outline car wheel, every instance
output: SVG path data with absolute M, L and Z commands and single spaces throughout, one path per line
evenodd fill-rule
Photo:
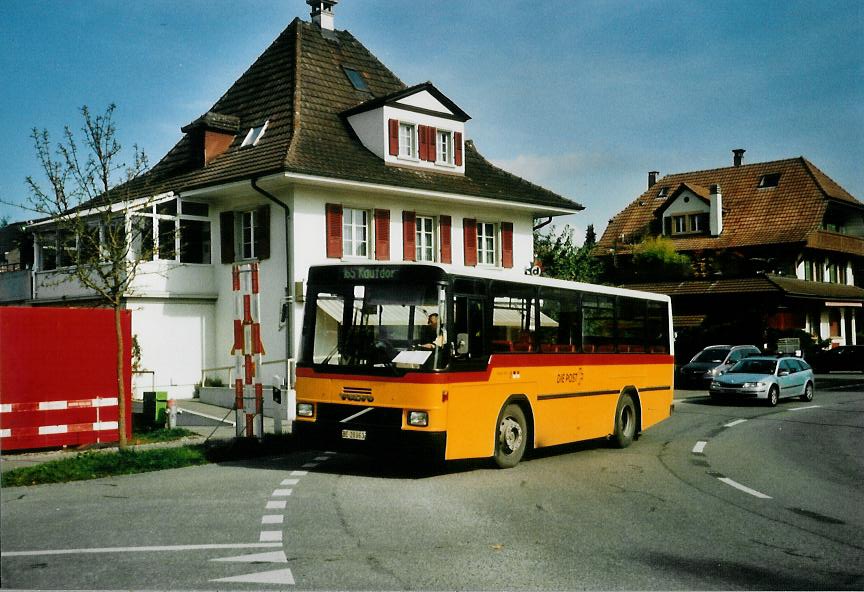
M 614 431 L 610 441 L 613 446 L 619 448 L 624 448 L 630 445 L 635 438 L 637 421 L 635 405 L 631 395 L 627 394 L 620 397 L 616 410 Z
M 520 406 L 512 403 L 505 406 L 500 414 L 496 431 L 494 459 L 499 468 L 511 468 L 517 465 L 523 456 L 527 446 L 528 436 L 527 422 L 523 411 Z
M 814 392 L 814 388 L 812 383 L 808 382 L 806 385 L 803 393 L 800 397 L 802 401 L 808 402 L 813 400 Z
M 768 395 L 767 402 L 768 406 L 773 407 L 777 405 L 779 398 L 779 388 L 775 385 L 770 388 Z

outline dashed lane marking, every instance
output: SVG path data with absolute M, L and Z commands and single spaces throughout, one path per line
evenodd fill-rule
M 286 485 L 284 486 L 293 485 L 297 485 L 299 481 L 299 479 L 285 479 L 281 481 L 281 485 Z
M 271 542 L 282 541 L 283 532 L 280 530 L 273 531 L 265 530 L 261 531 L 259 540 L 262 542 Z
M 707 441 L 698 441 L 694 447 L 693 446 L 692 452 L 696 454 L 702 454 L 707 444 Z
M 788 409 L 788 411 L 798 411 L 812 409 L 819 408 L 822 406 L 818 405 L 811 405 L 813 406 L 809 406 L 793 408 Z
M 735 481 L 726 477 L 718 477 L 718 480 L 739 490 L 755 497 L 762 499 L 773 499 L 772 497 L 750 488 Z
M 284 515 L 280 514 L 266 514 L 262 516 L 261 524 L 280 524 L 284 523 Z
M 728 427 L 733 427 L 747 421 L 747 419 L 738 419 L 726 424 L 725 423 L 723 427 L 730 428 Z
M 265 509 L 285 509 L 287 505 L 287 500 L 271 500 L 267 502 Z
M 289 488 L 287 489 L 275 489 L 272 495 L 274 497 L 284 497 L 292 495 L 293 490 Z
M 308 475 L 308 471 L 300 470 L 294 470 L 289 474 L 293 477 L 300 477 Z

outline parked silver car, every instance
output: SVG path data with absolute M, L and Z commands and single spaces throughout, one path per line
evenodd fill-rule
M 678 383 L 684 388 L 707 388 L 713 379 L 727 370 L 740 360 L 752 356 L 757 356 L 762 353 L 757 347 L 750 345 L 714 345 L 705 348 L 694 356 L 689 363 L 679 369 Z
M 758 356 L 741 360 L 721 375 L 715 377 L 709 388 L 709 394 L 713 400 L 725 396 L 744 398 L 752 398 L 764 400 L 769 406 L 775 406 L 780 398 L 791 397 L 799 397 L 805 401 L 812 401 L 814 394 L 814 377 L 812 369 L 804 360 L 794 357 L 779 357 Z

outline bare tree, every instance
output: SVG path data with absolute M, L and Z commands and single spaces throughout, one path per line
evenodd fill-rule
M 147 196 L 141 177 L 148 167 L 146 155 L 135 144 L 130 165 L 124 162 L 113 118 L 116 106 L 111 103 L 103 114 L 92 115 L 87 106 L 82 107 L 83 126 L 78 136 L 66 125 L 61 142 L 52 143 L 47 130 L 34 128 L 31 136 L 47 184 L 46 189 L 30 175 L 26 180 L 30 192 L 28 209 L 45 218 L 38 225 L 43 236 L 53 236 L 55 264 L 59 281 L 77 280 L 102 305 L 114 310 L 116 345 L 116 367 L 119 409 L 119 448 L 126 448 L 126 387 L 124 379 L 124 340 L 121 323 L 121 312 L 142 260 L 146 255 L 132 245 L 148 245 L 142 226 L 128 212 L 147 206 L 154 199 Z

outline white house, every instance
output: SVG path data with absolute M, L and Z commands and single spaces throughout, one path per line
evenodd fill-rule
M 533 261 L 532 227 L 537 219 L 578 212 L 582 206 L 497 168 L 482 157 L 467 136 L 470 117 L 430 82 L 408 87 L 348 32 L 334 29 L 333 2 L 313 2 L 312 23 L 295 19 L 207 113 L 182 128 L 183 137 L 148 173 L 132 184 L 133 195 L 143 198 L 159 197 L 156 203 L 131 215 L 144 217 L 152 231 L 153 260 L 146 262 L 126 300 L 141 351 L 141 367 L 152 372 L 138 375 L 135 390 L 166 390 L 176 398 L 191 397 L 204 372 L 228 384 L 235 311 L 231 269 L 237 261 L 260 261 L 262 339 L 266 352 L 261 370 L 265 384 L 285 372 L 286 360 L 297 353 L 302 315 L 304 282 L 310 265 L 336 261 L 436 261 L 458 271 L 480 267 L 505 276 L 523 274 Z M 84 302 L 91 296 L 70 282 L 56 283 L 65 248 L 54 235 L 37 235 L 32 293 L 17 301 L 36 305 Z

